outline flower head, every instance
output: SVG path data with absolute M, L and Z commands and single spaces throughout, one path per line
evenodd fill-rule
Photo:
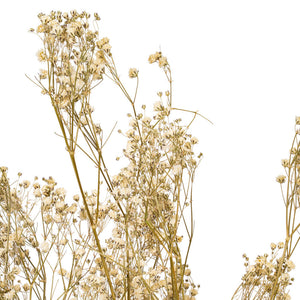
M 44 253 L 48 253 L 48 252 L 50 248 L 50 246 L 48 242 L 46 241 L 45 241 L 41 243 L 40 246 L 40 250 Z
M 138 70 L 135 68 L 130 68 L 129 71 L 129 77 L 132 78 L 136 78 L 138 75 Z
M 276 177 L 276 181 L 281 184 L 285 182 L 286 178 L 286 176 L 284 175 L 280 175 Z
M 39 61 L 42 62 L 46 61 L 47 57 L 45 51 L 42 49 L 37 52 L 37 56 Z

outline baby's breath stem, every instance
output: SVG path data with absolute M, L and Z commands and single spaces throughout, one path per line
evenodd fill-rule
M 170 254 L 171 252 L 170 259 L 170 267 L 171 271 L 172 285 L 173 299 L 179 300 L 179 295 L 177 289 L 177 281 L 176 279 L 177 273 L 175 269 L 174 262 L 172 257 L 173 253 L 172 247 L 171 245 Z
M 126 279 L 127 277 L 126 283 L 127 299 L 131 299 L 131 285 L 130 268 L 130 263 L 129 246 L 130 248 L 129 241 L 128 224 L 127 220 L 129 215 L 128 211 L 127 211 L 125 219 L 125 225 L 126 243 Z
M 92 230 L 94 238 L 95 238 L 96 244 L 99 251 L 101 260 L 103 265 L 105 275 L 106 275 L 110 289 L 112 298 L 115 300 L 116 298 L 113 286 L 111 281 L 109 272 L 103 250 L 100 244 L 99 238 L 97 233 L 95 224 L 93 218 L 90 213 L 87 202 L 86 201 L 85 194 L 82 187 L 81 182 L 78 171 L 74 155 L 74 153 L 70 153 L 70 156 L 75 174 L 79 187 L 82 197 L 84 206 L 87 213 Z
M 8 285 L 8 279 L 9 261 L 9 247 L 10 239 L 11 221 L 11 198 L 9 194 L 7 193 L 6 197 L 7 215 L 8 222 L 7 225 L 6 245 L 5 254 L 5 264 L 4 281 L 5 285 Z M 9 188 L 8 183 L 7 181 L 6 183 L 5 193 L 8 188 Z
M 277 295 L 278 288 L 279 288 L 278 282 L 280 275 L 281 277 L 282 271 L 282 267 L 284 260 L 285 259 L 288 246 L 289 239 L 287 238 L 285 242 L 285 244 L 282 256 L 281 256 L 277 272 L 276 277 L 273 283 L 272 289 L 270 295 L 270 300 L 274 300 Z

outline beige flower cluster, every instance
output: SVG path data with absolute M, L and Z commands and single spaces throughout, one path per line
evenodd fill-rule
M 103 79 L 103 74 L 105 70 L 105 55 L 110 55 L 110 51 L 111 47 L 108 38 L 98 39 L 98 32 L 90 28 L 89 20 L 91 16 L 85 12 L 80 14 L 75 11 L 68 13 L 64 13 L 52 11 L 49 15 L 39 14 L 40 24 L 35 31 L 39 35 L 43 42 L 43 48 L 36 53 L 39 61 L 45 64 L 47 69 L 42 69 L 39 74 L 39 85 L 42 89 L 42 93 L 50 95 L 52 99 L 59 107 L 66 108 L 81 99 L 89 96 L 92 85 L 95 81 L 95 84 Z M 52 82 L 50 86 L 46 87 L 44 81 Z M 99 18 L 96 13 L 93 20 L 97 21 Z
M 276 181 L 280 184 L 284 204 L 286 220 L 285 221 L 285 242 L 281 242 L 277 245 L 272 242 L 271 247 L 272 253 L 271 258 L 267 255 L 257 257 L 255 264 L 249 266 L 248 261 L 248 257 L 244 256 L 246 260 L 245 264 L 247 268 L 246 274 L 242 278 L 242 282 L 231 299 L 252 299 L 289 300 L 288 286 L 292 284 L 294 279 L 290 277 L 289 272 L 296 267 L 291 259 L 300 240 L 299 230 L 300 226 L 298 213 L 300 205 L 300 146 L 299 135 L 300 117 L 296 117 L 295 124 L 295 133 L 289 155 L 289 159 L 283 159 L 281 162 L 286 174 L 277 176 Z
M 0 190 L 0 273 L 0 294 L 1 299 L 20 299 L 31 298 L 42 299 L 46 289 L 46 280 L 49 273 L 47 265 L 52 258 L 56 256 L 57 260 L 52 269 L 53 277 L 63 268 L 56 263 L 62 259 L 62 254 L 69 245 L 67 238 L 72 238 L 72 233 L 69 225 L 77 209 L 73 206 L 68 206 L 65 202 L 65 191 L 61 188 L 55 188 L 56 182 L 51 178 L 45 180 L 45 184 L 41 186 L 36 178 L 32 186 L 28 180 L 21 181 L 21 173 L 17 182 L 13 185 L 10 184 L 7 175 L 7 168 L 1 167 Z
M 0 169 L 0 299 L 43 299 L 156 300 L 195 300 L 199 287 L 193 281 L 188 263 L 188 257 L 194 234 L 193 203 L 193 187 L 196 170 L 203 154 L 195 155 L 195 148 L 199 140 L 190 133 L 190 125 L 199 113 L 174 107 L 172 101 L 172 80 L 170 64 L 160 51 L 150 55 L 148 59 L 149 63 L 157 63 L 166 76 L 169 86 L 165 93 L 158 92 L 159 101 L 154 103 L 152 116 L 146 112 L 146 105 L 142 105 L 142 113 L 136 107 L 139 82 L 139 70 L 130 67 L 128 76 L 136 81 L 136 91 L 132 97 L 120 79 L 107 37 L 99 38 L 97 23 L 100 19 L 96 13 L 92 23 L 90 14 L 73 10 L 69 14 L 58 11 L 38 15 L 40 25 L 29 31 L 37 33 L 42 42 L 42 48 L 36 54 L 43 67 L 33 82 L 41 88 L 42 94 L 49 96 L 66 146 L 79 190 L 72 200 L 67 199 L 65 189 L 58 186 L 53 177 L 43 178 L 43 182 L 22 180 L 22 173 L 14 184 L 9 183 L 6 166 Z M 252 265 L 244 254 L 246 271 L 232 299 L 252 300 L 290 300 L 288 288 L 293 282 L 290 272 L 296 267 L 291 258 L 300 239 L 297 214 L 300 203 L 300 127 L 300 117 L 296 117 L 295 135 L 288 159 L 281 160 L 286 173 L 275 178 L 281 187 L 286 211 L 285 241 L 277 244 L 271 243 L 271 255 L 259 255 Z M 94 109 L 91 103 L 91 92 L 105 78 L 112 80 L 123 94 L 131 110 L 129 126 L 124 135 L 127 140 L 122 157 L 125 164 L 116 175 L 112 176 L 103 148 L 107 146 L 112 132 L 104 134 L 100 125 L 94 121 Z M 180 119 L 173 117 L 173 110 L 193 113 L 193 120 L 187 125 Z M 96 188 L 90 192 L 85 191 L 83 178 L 88 178 Z M 82 174 L 79 161 L 83 158 L 86 167 L 90 166 L 88 174 Z
M 130 260 L 129 267 L 136 270 L 133 280 L 138 280 L 133 288 L 133 292 L 137 288 L 144 295 L 150 295 L 154 292 L 161 295 L 162 299 L 166 297 L 173 299 L 172 281 L 177 280 L 178 292 L 186 296 L 190 295 L 195 296 L 196 292 L 195 286 L 189 280 L 184 274 L 190 274 L 180 255 L 179 245 L 182 238 L 179 234 L 179 225 L 186 207 L 190 205 L 190 192 L 188 187 L 199 162 L 193 151 L 193 145 L 197 143 L 197 139 L 188 134 L 186 128 L 182 125 L 180 120 L 169 121 L 170 108 L 160 102 L 154 105 L 155 116 L 151 118 L 141 113 L 135 118 L 131 118 L 129 123 L 130 128 L 125 134 L 128 139 L 127 146 L 123 151 L 124 155 L 129 161 L 128 166 L 122 169 L 120 173 L 112 177 L 112 195 L 117 202 L 122 204 L 126 213 L 125 221 L 119 213 L 109 213 L 116 224 L 112 236 L 107 242 L 108 249 L 112 249 L 110 256 L 118 248 L 120 257 L 125 257 L 126 251 L 126 239 L 130 239 Z M 174 260 L 174 271 L 169 264 L 170 259 Z M 155 268 L 148 268 L 151 260 Z M 186 190 L 186 194 L 182 194 L 182 188 Z M 139 245 L 143 245 L 142 252 Z
M 21 173 L 18 180 L 11 186 L 7 176 L 7 168 L 1 167 L 0 188 L 0 299 L 45 299 L 45 297 L 69 297 L 69 299 L 108 299 L 107 281 L 104 276 L 100 258 L 90 231 L 90 226 L 85 216 L 85 209 L 79 206 L 79 196 L 75 195 L 69 204 L 66 199 L 66 192 L 64 188 L 58 188 L 55 181 L 51 176 L 47 179 L 43 178 L 43 185 L 35 178 L 32 184 L 27 180 L 21 180 Z M 100 234 L 109 218 L 110 203 L 103 203 L 99 214 L 98 234 Z M 86 197 L 90 199 L 89 204 L 93 207 L 94 191 Z M 119 272 L 116 268 L 112 275 L 116 276 Z
M 154 54 L 150 55 L 148 61 L 150 62 L 148 63 L 153 63 L 158 62 L 159 66 L 160 67 L 162 68 L 168 66 L 168 62 L 166 57 L 162 56 L 162 53 L 161 52 L 157 52 Z
M 64 188 L 57 188 L 53 178 L 45 179 L 42 186 L 37 180 L 31 185 L 29 181 L 23 181 L 19 187 L 20 191 L 19 202 L 11 200 L 12 196 L 8 193 L 5 198 L 10 204 L 10 209 L 15 211 L 16 207 L 27 208 L 22 214 L 26 215 L 30 225 L 19 224 L 20 236 L 24 235 L 25 243 L 20 251 L 26 251 L 27 256 L 21 258 L 22 294 L 39 299 L 45 296 L 66 299 L 166 299 L 194 300 L 200 287 L 194 284 L 188 264 L 188 257 L 194 233 L 193 204 L 193 184 L 196 170 L 202 155 L 195 155 L 194 148 L 199 140 L 189 133 L 189 128 L 198 113 L 193 111 L 193 120 L 186 126 L 182 120 L 173 118 L 173 110 L 186 110 L 172 107 L 172 82 L 171 69 L 166 57 L 159 52 L 149 56 L 149 63 L 156 62 L 165 74 L 169 85 L 168 91 L 158 93 L 159 99 L 153 106 L 154 115 L 147 116 L 145 104 L 140 113 L 136 107 L 139 72 L 136 68 L 130 68 L 128 76 L 136 79 L 136 90 L 133 97 L 128 93 L 117 71 L 108 38 L 99 38 L 98 30 L 91 30 L 98 27 L 99 16 L 95 13 L 93 24 L 88 13 L 73 11 L 66 13 L 53 11 L 49 14 L 39 14 L 40 23 L 36 29 L 32 29 L 41 39 L 43 46 L 37 53 L 37 58 L 44 66 L 34 81 L 51 100 L 72 165 L 80 193 L 68 202 Z M 127 164 L 113 177 L 103 149 L 109 142 L 101 127 L 94 120 L 91 92 L 105 78 L 112 80 L 122 92 L 131 109 L 129 127 L 125 134 L 127 142 L 121 158 Z M 85 165 L 92 168 L 87 177 L 94 182 L 95 189 L 90 193 L 86 192 L 82 178 L 87 176 L 81 172 L 78 156 L 85 159 Z M 25 261 L 35 251 L 38 255 L 30 267 Z M 7 293 L 12 291 L 14 282 L 6 280 Z M 59 287 L 55 288 L 55 279 L 59 277 Z M 6 261 L 13 262 L 17 253 Z M 36 216 L 40 216 L 38 227 Z M 185 240 L 185 248 L 180 244 Z
M 257 256 L 254 264 L 250 265 L 249 263 L 249 259 L 246 254 L 242 255 L 245 260 L 246 273 L 242 276 L 242 283 L 237 290 L 233 299 L 266 299 L 287 300 L 291 299 L 287 289 L 291 285 L 294 280 L 294 278 L 290 276 L 289 272 L 295 268 L 295 266 L 293 262 L 283 255 L 284 247 L 285 243 L 281 242 L 276 245 L 275 243 L 271 243 L 271 255 L 266 254 Z M 276 294 L 272 297 L 274 286 L 276 286 Z

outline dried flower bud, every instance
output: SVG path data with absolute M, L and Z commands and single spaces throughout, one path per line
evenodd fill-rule
M 190 276 L 191 274 L 191 270 L 189 269 L 185 269 L 185 271 L 184 275 L 186 276 Z
M 43 253 L 47 253 L 49 251 L 50 247 L 49 243 L 46 241 L 42 242 L 40 245 L 40 249 Z
M 276 177 L 276 181 L 281 184 L 285 182 L 286 178 L 286 176 L 284 175 L 280 175 Z
M 136 78 L 138 75 L 138 70 L 135 68 L 130 68 L 129 71 L 129 77 L 132 78 Z
M 2 166 L 1 168 L 0 166 L 0 170 L 2 173 L 6 173 L 8 169 L 8 168 L 4 166 Z
M 158 63 L 159 63 L 159 67 L 161 67 L 162 68 L 167 66 L 168 64 L 167 58 L 162 56 L 163 57 L 159 58 Z
M 26 180 L 24 180 L 22 184 L 23 188 L 26 189 L 30 186 L 30 181 Z
M 46 61 L 47 57 L 45 51 L 42 49 L 37 52 L 37 56 L 39 61 L 42 62 Z
M 293 269 L 295 269 L 295 264 L 290 260 L 289 259 L 286 263 L 288 270 L 289 271 Z
M 282 166 L 285 167 L 290 167 L 289 160 L 287 159 L 282 159 L 281 162 Z

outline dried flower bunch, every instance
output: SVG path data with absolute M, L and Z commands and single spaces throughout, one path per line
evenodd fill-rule
M 288 288 L 294 280 L 289 273 L 295 266 L 291 259 L 291 257 L 295 251 L 300 239 L 300 223 L 299 216 L 300 198 L 300 143 L 299 139 L 300 129 L 300 117 L 296 117 L 295 128 L 295 133 L 290 151 L 289 158 L 281 160 L 285 171 L 285 175 L 280 175 L 276 177 L 276 181 L 280 184 L 284 205 L 285 203 L 285 233 L 286 231 L 285 241 L 277 244 L 271 242 L 271 250 L 272 252 L 270 257 L 266 254 L 257 257 L 254 265 L 249 265 L 249 258 L 244 254 L 243 256 L 245 260 L 246 272 L 242 278 L 242 282 L 235 292 L 232 299 L 254 299 L 287 300 L 291 299 Z M 286 184 L 286 188 L 284 191 L 284 184 Z
M 43 179 L 43 185 L 35 178 L 32 184 L 27 180 L 21 180 L 21 174 L 16 182 L 11 186 L 7 177 L 7 168 L 2 167 L 0 182 L 0 222 L 1 226 L 0 233 L 1 240 L 0 245 L 0 268 L 1 272 L 0 283 L 0 299 L 46 299 L 46 297 L 58 299 L 62 292 L 55 294 L 56 284 L 61 280 L 64 292 L 69 288 L 68 284 L 78 285 L 83 273 L 91 269 L 95 259 L 88 246 L 91 241 L 88 231 L 84 232 L 84 224 L 77 215 L 81 214 L 76 200 L 70 206 L 65 202 L 66 191 L 62 188 L 56 188 L 56 183 L 53 178 Z M 68 270 L 65 269 L 66 265 L 72 266 Z
M 73 11 L 68 13 L 53 11 L 49 14 L 38 14 L 40 22 L 37 28 L 29 30 L 38 34 L 43 46 L 36 55 L 43 66 L 35 80 L 31 79 L 51 101 L 72 166 L 80 193 L 67 200 L 65 188 L 59 187 L 52 177 L 39 181 L 37 177 L 32 181 L 22 180 L 22 173 L 14 183 L 9 182 L 6 166 L 0 169 L 0 299 L 114 299 L 134 299 L 195 300 L 199 287 L 194 284 L 188 264 L 188 258 L 194 234 L 193 201 L 193 186 L 196 170 L 203 154 L 195 155 L 195 149 L 198 139 L 190 134 L 190 125 L 200 113 L 173 107 L 171 69 L 167 59 L 160 51 L 149 56 L 148 63 L 156 63 L 165 74 L 169 87 L 167 91 L 157 93 L 159 98 L 150 114 L 143 103 L 139 112 L 136 105 L 139 82 L 139 70 L 130 67 L 128 75 L 137 82 L 133 97 L 128 93 L 118 74 L 108 37 L 99 38 L 98 26 L 99 16 L 95 13 L 92 22 L 90 13 Z M 297 212 L 300 205 L 300 143 L 298 139 L 300 132 L 300 118 L 296 118 L 296 131 L 289 158 L 282 161 L 286 174 L 278 176 L 276 180 L 280 183 L 286 210 L 286 235 L 284 243 L 271 244 L 271 255 L 266 254 L 258 256 L 253 264 L 249 264 L 249 258 L 244 254 L 246 273 L 231 299 L 283 299 L 290 299 L 288 286 L 294 281 L 289 272 L 296 267 L 291 258 L 300 239 Z M 94 109 L 91 103 L 92 90 L 105 79 L 112 80 L 125 96 L 130 108 L 128 129 L 118 131 L 128 139 L 122 157 L 125 164 L 115 176 L 111 174 L 103 150 L 108 143 L 111 132 L 106 137 L 101 126 L 94 121 Z M 87 178 L 94 182 L 94 190 L 86 192 L 82 178 L 87 176 L 81 172 L 80 164 L 84 160 L 85 166 L 92 166 Z M 173 111 L 190 112 L 194 118 L 187 124 L 175 117 Z M 286 182 L 286 192 L 282 189 Z
M 159 100 L 154 105 L 152 116 L 147 116 L 146 105 L 142 105 L 141 111 L 137 111 L 136 104 L 139 74 L 136 68 L 129 68 L 129 77 L 136 80 L 136 90 L 133 98 L 126 90 L 118 75 L 108 38 L 99 38 L 97 23 L 100 19 L 98 14 L 94 14 L 93 22 L 89 13 L 51 11 L 49 15 L 39 14 L 40 23 L 37 28 L 29 30 L 39 36 L 44 46 L 36 55 L 44 67 L 33 81 L 50 100 L 59 124 L 72 165 L 80 193 L 74 196 L 70 203 L 66 198 L 66 190 L 58 188 L 54 178 L 44 179 L 44 185 L 35 178 L 33 184 L 20 178 L 13 184 L 9 183 L 6 167 L 1 169 L 1 225 L 0 256 L 1 260 L 0 299 L 100 299 L 195 299 L 199 286 L 194 285 L 187 261 L 194 233 L 193 204 L 193 185 L 195 173 L 203 154 L 196 155 L 193 150 L 199 139 L 189 134 L 189 127 L 199 113 L 193 112 L 192 122 L 184 126 L 182 119 L 173 117 L 173 110 L 186 111 L 172 106 L 172 79 L 170 65 L 160 51 L 149 56 L 149 63 L 157 63 L 166 76 L 169 86 L 168 91 L 158 93 Z M 110 174 L 102 149 L 107 143 L 102 128 L 93 118 L 94 109 L 91 104 L 91 91 L 105 79 L 110 79 L 121 89 L 131 108 L 129 129 L 124 132 L 128 142 L 123 152 L 123 159 L 127 164 L 115 175 Z M 84 156 L 86 165 L 90 163 L 92 171 L 88 175 L 95 183 L 95 189 L 90 193 L 85 191 L 79 164 Z M 184 239 L 185 246 L 180 245 Z

